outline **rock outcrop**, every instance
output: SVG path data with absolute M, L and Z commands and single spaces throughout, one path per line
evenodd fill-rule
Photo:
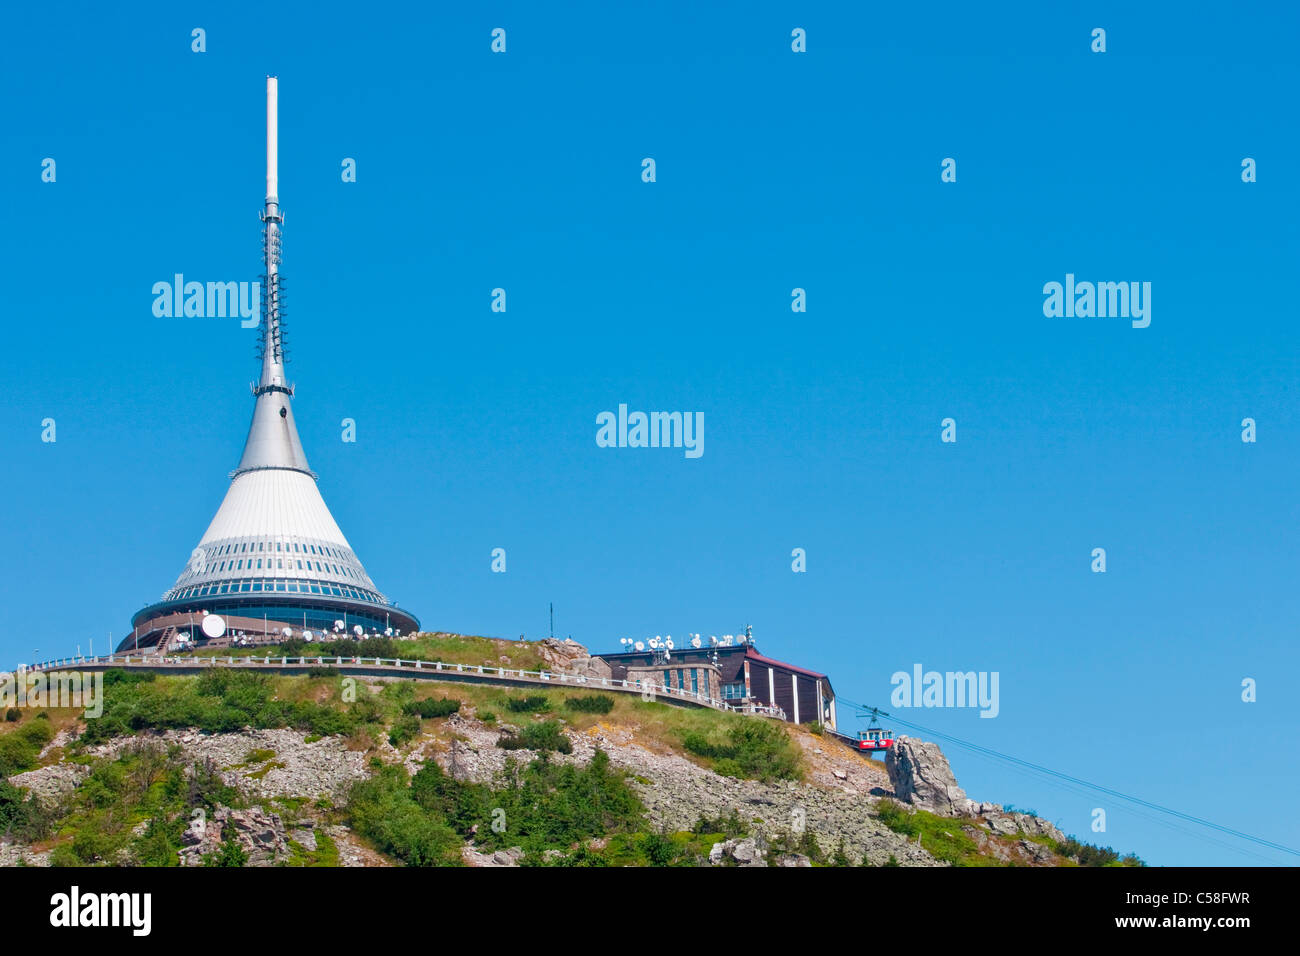
M 764 867 L 768 865 L 766 858 L 767 845 L 761 837 L 747 837 L 742 839 L 730 839 L 713 845 L 709 854 L 709 864 L 717 866 Z
M 937 744 L 901 735 L 886 753 L 885 764 L 895 796 L 900 800 L 922 809 L 944 816 L 955 816 L 967 813 L 971 802 L 958 784 L 946 758 Z
M 219 851 L 226 834 L 238 843 L 246 856 L 248 866 L 272 866 L 288 860 L 290 854 L 286 829 L 279 815 L 267 812 L 260 805 L 243 810 L 235 810 L 218 806 L 211 820 L 198 816 L 191 821 L 183 838 L 183 846 L 179 853 L 181 866 L 202 866 L 204 856 Z M 312 847 L 316 843 L 312 835 Z
M 606 678 L 610 677 L 612 672 L 609 666 L 602 658 L 592 657 L 586 647 L 571 639 L 560 640 L 552 638 L 547 638 L 538 643 L 538 653 L 548 668 L 557 672 L 587 677 Z

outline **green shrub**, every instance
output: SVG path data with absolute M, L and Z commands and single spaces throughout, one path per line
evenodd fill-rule
M 1120 854 L 1110 847 L 1101 847 L 1097 845 L 1080 842 L 1075 837 L 1070 837 L 1063 843 L 1056 845 L 1056 852 L 1060 855 L 1075 859 L 1081 866 L 1090 867 L 1115 866 L 1116 865 L 1141 867 L 1147 865 L 1134 854 L 1129 854 L 1121 858 Z
M 347 814 L 354 830 L 371 841 L 381 850 L 413 866 L 451 865 L 458 862 L 461 839 L 439 814 L 426 811 L 413 798 L 404 768 L 385 766 L 373 778 L 356 783 L 351 789 L 347 806 Z
M 735 807 L 731 807 L 728 814 L 715 817 L 700 816 L 692 828 L 692 832 L 698 834 L 719 834 L 728 839 L 738 838 L 747 835 L 749 829 L 745 822 L 741 819 Z
M 781 724 L 761 718 L 740 718 L 727 729 L 725 742 L 719 743 L 709 736 L 696 732 L 687 732 L 683 738 L 683 745 L 687 751 L 713 762 L 713 769 L 719 774 L 765 781 L 799 778 L 799 753 Z
M 5 720 L 8 722 L 17 722 L 21 719 L 22 713 L 20 709 L 16 707 L 8 707 L 5 712 Z
M 420 734 L 420 717 L 416 715 L 403 715 L 393 722 L 389 735 L 389 742 L 395 747 L 399 747 Z
M 442 718 L 458 712 L 461 706 L 461 701 L 452 699 L 427 698 L 419 701 L 409 701 L 403 705 L 403 712 L 409 715 L 414 714 L 424 718 Z
M 403 767 L 381 766 L 371 779 L 354 784 L 345 810 L 352 828 L 380 848 L 410 865 L 458 864 L 461 842 L 471 836 L 486 851 L 515 845 L 525 847 L 527 864 L 538 864 L 547 848 L 566 852 L 590 839 L 615 834 L 636 834 L 644 831 L 643 808 L 621 774 L 611 770 L 608 755 L 598 750 L 586 766 L 557 765 L 539 758 L 522 769 L 509 760 L 503 782 L 495 787 L 451 778 L 433 761 L 428 761 L 409 782 Z M 566 860 L 568 865 L 604 865 L 606 861 L 596 852 L 581 848 Z
M 566 699 L 565 705 L 567 709 L 580 712 L 606 714 L 610 713 L 614 706 L 615 702 L 613 698 L 607 695 L 590 695 L 578 697 L 570 697 Z
M 506 733 L 501 735 L 497 742 L 497 746 L 509 750 L 523 749 L 539 751 L 556 751 L 567 754 L 572 753 L 572 744 L 562 730 L 558 721 L 551 720 L 531 723 L 523 727 L 517 735 Z
M 507 698 L 506 703 L 507 709 L 514 713 L 523 713 L 548 711 L 550 707 L 546 697 L 539 695 L 531 695 L 519 698 Z
M 53 739 L 54 733 L 47 719 L 38 716 L 15 729 L 11 732 L 0 736 L 0 778 L 33 769 L 36 765 L 41 751 L 49 741 Z
M 645 835 L 640 846 L 651 866 L 670 866 L 675 862 L 680 854 L 679 847 L 672 841 L 660 833 L 652 832 Z
M 357 721 L 351 712 L 307 701 L 291 702 L 274 699 L 275 682 L 269 674 L 217 667 L 207 670 L 195 680 L 177 684 L 122 679 L 114 692 L 105 694 L 103 714 L 97 720 L 89 720 L 80 740 L 87 744 L 100 744 L 113 737 L 149 729 L 197 727 L 208 733 L 235 732 L 246 726 L 257 728 L 289 727 L 323 735 L 351 733 Z
M 242 867 L 247 863 L 248 857 L 231 829 L 227 828 L 223 833 L 223 838 L 218 850 L 203 857 L 203 866 L 208 867 Z

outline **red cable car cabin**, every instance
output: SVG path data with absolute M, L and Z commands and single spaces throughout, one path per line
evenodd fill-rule
M 893 731 L 879 728 L 871 728 L 859 732 L 857 746 L 860 751 L 885 751 L 894 744 Z

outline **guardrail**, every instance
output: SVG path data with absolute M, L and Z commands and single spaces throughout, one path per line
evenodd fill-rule
M 592 677 L 555 672 L 395 658 L 344 656 L 227 655 L 223 656 L 186 657 L 146 654 L 113 654 L 105 656 L 62 658 L 35 665 L 29 670 L 48 671 L 77 667 L 134 667 L 159 670 L 177 669 L 194 670 L 221 667 L 248 667 L 253 669 L 326 667 L 375 668 L 384 673 L 419 671 L 422 677 L 437 679 L 436 675 L 445 674 L 450 679 L 474 683 L 510 682 L 550 686 L 560 685 L 583 689 L 601 688 L 637 694 L 648 700 L 664 699 L 679 704 L 785 719 L 784 713 L 780 708 L 763 705 L 740 705 L 683 689 L 612 678 Z

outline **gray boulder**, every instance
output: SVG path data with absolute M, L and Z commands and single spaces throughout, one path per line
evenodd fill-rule
M 937 744 L 901 735 L 886 753 L 886 767 L 895 796 L 900 800 L 922 809 L 944 816 L 957 816 L 967 812 L 970 804 L 964 791 L 959 787 L 946 758 Z
M 766 843 L 761 838 L 748 837 L 741 839 L 730 839 L 713 845 L 709 855 L 710 865 L 731 865 L 745 867 L 766 866 Z

